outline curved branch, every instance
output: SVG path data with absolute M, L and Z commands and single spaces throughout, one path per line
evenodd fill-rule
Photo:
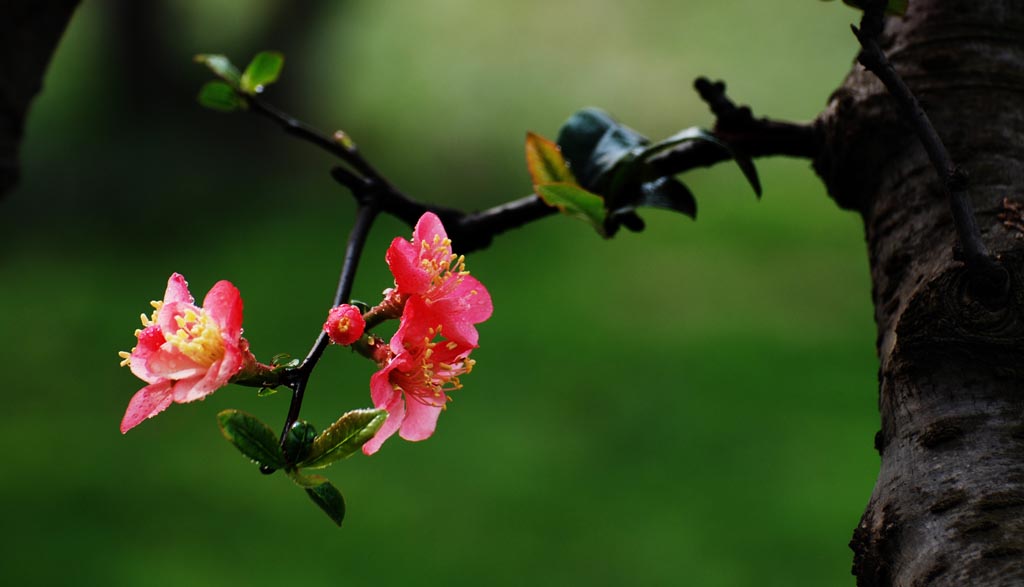
M 355 198 L 363 204 L 372 199 L 378 208 L 413 227 L 424 211 L 435 212 L 443 222 L 456 249 L 464 253 L 486 248 L 495 236 L 556 213 L 557 209 L 548 206 L 541 198 L 533 194 L 486 209 L 471 212 L 420 202 L 401 192 L 370 164 L 344 136 L 337 140 L 275 108 L 258 97 L 247 97 L 253 111 L 277 122 L 287 133 L 309 142 L 339 157 L 348 167 L 337 166 L 331 170 L 332 177 L 352 192 Z M 695 88 L 717 117 L 713 133 L 735 151 L 752 157 L 779 156 L 815 158 L 823 146 L 819 129 L 812 124 L 800 124 L 753 117 L 748 107 L 734 105 L 725 94 L 725 83 L 699 78 L 695 83 Z M 730 154 L 718 146 L 701 140 L 683 144 L 650 160 L 652 171 L 656 176 L 671 176 L 699 167 L 708 166 L 731 159 Z

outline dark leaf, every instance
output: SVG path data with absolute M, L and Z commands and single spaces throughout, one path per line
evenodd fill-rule
M 752 160 L 749 156 L 733 149 L 730 145 L 713 134 L 703 129 L 692 127 L 684 130 L 647 149 L 643 155 L 644 159 L 681 143 L 696 140 L 708 142 L 716 145 L 726 152 L 737 164 L 759 199 L 762 191 L 757 172 Z
M 636 151 L 649 143 L 648 139 L 634 130 L 619 123 L 607 113 L 597 108 L 586 108 L 576 112 L 561 126 L 557 141 L 581 185 L 593 191 L 600 191 L 610 182 L 613 169 L 634 157 Z
M 224 410 L 217 415 L 218 422 L 222 435 L 247 457 L 260 464 L 279 469 L 285 466 L 285 460 L 276 436 L 272 429 L 253 415 L 236 410 Z
M 663 177 L 656 180 L 642 184 L 639 192 L 639 196 L 633 204 L 633 207 L 652 207 L 673 210 L 679 212 L 692 218 L 696 218 L 697 204 L 692 192 L 683 184 L 674 178 L 668 177 Z
M 387 418 L 387 412 L 383 410 L 363 409 L 348 412 L 314 439 L 309 454 L 298 465 L 305 468 L 323 468 L 337 461 L 348 457 L 360 450 L 363 444 L 373 437 Z

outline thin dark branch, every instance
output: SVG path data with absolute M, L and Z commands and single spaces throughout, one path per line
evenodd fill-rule
M 254 111 L 275 121 L 290 134 L 310 142 L 337 156 L 356 171 L 341 166 L 331 169 L 332 176 L 351 191 L 360 203 L 373 202 L 381 212 L 389 213 L 412 227 L 427 210 L 436 213 L 446 227 L 455 249 L 464 254 L 488 247 L 494 236 L 556 213 L 557 209 L 550 207 L 536 195 L 530 195 L 487 209 L 471 212 L 420 202 L 400 192 L 378 172 L 355 150 L 279 110 L 257 97 L 249 97 L 249 101 Z M 752 157 L 773 156 L 777 155 L 806 158 L 814 158 L 821 149 L 822 140 L 818 129 L 812 125 L 791 123 L 753 117 L 748 107 L 734 105 L 725 94 L 725 84 L 700 78 L 695 83 L 696 89 L 711 108 L 717 119 L 713 132 L 734 150 Z M 693 141 L 654 157 L 649 163 L 654 176 L 667 176 L 729 160 L 730 154 L 716 145 L 701 141 Z
M 350 233 L 345 252 L 343 265 L 335 295 L 332 302 L 333 307 L 349 300 L 354 282 L 355 273 L 371 227 L 379 211 L 377 207 L 371 204 L 361 204 L 358 210 L 355 223 Z M 329 344 L 328 336 L 321 331 L 309 352 L 301 364 L 291 372 L 287 385 L 294 391 L 288 413 L 281 436 L 282 447 L 289 431 L 298 419 L 306 387 L 313 370 Z M 260 469 L 266 474 L 274 470 L 266 467 Z
M 394 187 L 364 158 L 354 144 L 332 138 L 271 105 L 257 96 L 245 96 L 246 100 L 255 112 L 269 118 L 277 123 L 288 133 L 312 143 L 333 154 L 349 165 L 366 179 L 394 191 Z
M 694 82 L 695 89 L 716 116 L 713 134 L 728 144 L 734 150 L 751 157 L 784 156 L 813 159 L 820 153 L 823 142 L 819 129 L 812 124 L 791 123 L 764 118 L 754 118 L 749 107 L 735 105 L 726 94 L 724 81 L 712 82 L 702 76 Z M 694 168 L 710 166 L 731 159 L 730 154 L 713 144 L 702 141 L 693 141 L 682 145 L 649 161 L 656 175 L 674 175 Z
M 882 31 L 886 0 L 872 0 L 865 8 L 860 28 L 850 26 L 862 47 L 857 60 L 878 78 L 896 101 L 905 118 L 909 121 L 927 153 L 946 193 L 949 201 L 955 228 L 965 263 L 982 290 L 977 292 L 989 298 L 1000 298 L 1004 296 L 1009 285 L 1008 274 L 992 257 L 983 242 L 967 190 L 967 176 L 952 160 L 943 142 L 916 97 L 896 71 L 878 44 L 878 38 Z

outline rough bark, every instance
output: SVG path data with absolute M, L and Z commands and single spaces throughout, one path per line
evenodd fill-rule
M 856 66 L 818 120 L 829 148 L 814 164 L 839 205 L 862 213 L 871 266 L 878 339 L 881 428 L 874 442 L 883 460 L 876 486 L 851 542 L 858 585 L 1024 585 L 1024 218 L 1024 0 L 912 0 L 905 18 L 889 18 L 882 41 L 891 61 L 920 99 L 955 160 L 969 175 L 971 196 L 985 242 L 1011 274 L 1011 293 L 1008 300 L 984 303 L 972 297 L 962 263 L 956 258 L 951 214 L 935 172 L 911 129 L 900 119 L 892 99 L 873 75 Z
M 0 4 L 0 197 L 15 185 L 19 176 L 18 152 L 23 133 L 25 119 L 31 101 L 41 89 L 43 75 L 60 38 L 79 0 L 33 0 L 29 1 L 3 0 Z

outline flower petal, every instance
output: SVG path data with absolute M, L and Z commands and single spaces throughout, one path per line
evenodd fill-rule
M 388 411 L 388 416 L 384 423 L 372 439 L 365 443 L 362 448 L 363 453 L 369 456 L 377 452 L 385 441 L 393 435 L 401 426 L 405 416 L 404 412 L 405 408 L 403 399 L 401 393 L 393 393 L 391 400 L 388 404 L 382 405 L 374 404 L 378 409 L 382 408 Z M 373 381 L 371 378 L 371 386 L 373 386 Z M 389 383 L 387 388 L 390 389 Z
M 130 369 L 133 374 L 144 381 L 151 384 L 161 381 L 167 378 L 153 371 L 150 365 L 151 358 L 158 352 L 165 339 L 158 325 L 152 325 L 140 331 L 137 336 L 138 343 L 131 353 L 130 362 Z
M 175 383 L 173 388 L 174 394 L 174 402 L 179 403 L 187 403 L 202 399 L 228 384 L 229 380 L 242 367 L 242 352 L 235 348 L 227 347 L 225 351 L 225 356 L 211 365 L 205 372 L 189 378 L 185 378 Z
M 418 246 L 421 241 L 425 241 L 432 244 L 436 235 L 440 241 L 448 238 L 445 229 L 438 216 L 431 212 L 425 212 L 418 221 L 414 229 L 413 238 L 414 243 Z M 449 249 L 448 254 L 452 253 Z
M 396 237 L 386 252 L 385 258 L 394 277 L 397 291 L 403 294 L 422 294 L 430 287 L 432 276 L 420 266 L 419 248 L 413 243 L 400 237 Z
M 177 322 L 177 317 L 183 317 L 189 310 L 198 316 L 201 312 L 201 309 L 190 302 L 182 301 L 172 301 L 164 304 L 157 313 L 156 323 L 161 329 L 166 337 L 177 332 L 181 328 Z
M 163 411 L 172 403 L 171 381 L 163 381 L 146 386 L 139 390 L 131 399 L 120 426 L 120 430 L 122 434 L 133 428 L 143 421 L 156 415 Z
M 390 341 L 390 347 L 393 353 L 400 354 L 408 346 L 422 347 L 424 338 L 433 338 L 429 331 L 437 328 L 441 323 L 437 318 L 428 304 L 421 297 L 413 296 L 408 299 L 401 317 L 399 327 Z
M 175 302 L 181 302 L 193 304 L 194 300 L 188 289 L 187 283 L 181 274 L 174 273 L 169 278 L 163 301 L 165 304 Z
M 389 379 L 390 374 L 397 364 L 394 359 L 386 365 L 372 376 L 370 382 L 371 398 L 376 408 L 380 409 L 394 402 L 395 397 L 400 397 L 400 392 L 394 389 L 392 384 Z
M 237 343 L 241 333 L 243 309 L 243 303 L 238 289 L 231 283 L 222 279 L 213 286 L 204 299 L 202 307 L 218 326 L 224 339 Z
M 406 401 L 406 413 L 399 433 L 401 438 L 410 441 L 420 441 L 429 438 L 433 433 L 436 427 L 437 421 L 447 397 L 443 396 L 438 398 L 414 399 Z M 441 405 L 434 405 L 428 402 L 436 401 Z
M 461 317 L 474 324 L 480 323 L 489 319 L 493 312 L 493 304 L 489 292 L 480 281 L 470 275 L 465 275 L 451 295 L 460 302 L 458 312 Z
M 149 357 L 146 365 L 150 372 L 162 379 L 183 379 L 200 375 L 206 372 L 207 368 L 200 365 L 184 354 L 170 343 L 165 342 L 156 353 Z

